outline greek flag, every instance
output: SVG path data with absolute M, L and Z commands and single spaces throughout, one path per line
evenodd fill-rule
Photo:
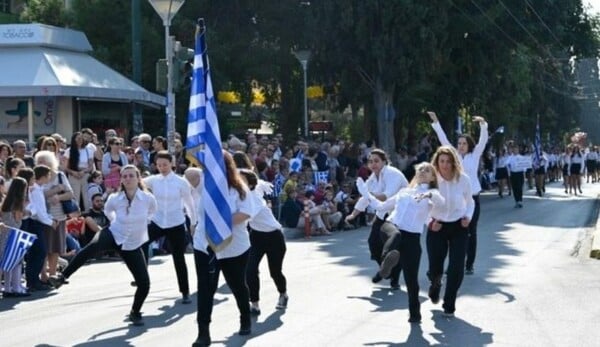
M 536 125 L 536 130 L 534 144 L 534 157 L 533 164 L 535 168 L 540 167 L 541 163 L 542 155 L 541 140 L 539 122 L 539 116 L 538 114 Z
M 28 249 L 32 246 L 33 242 L 37 239 L 36 235 L 18 229 L 10 228 L 7 243 L 5 247 L 3 255 L 0 261 L 0 269 L 7 272 L 13 269 L 24 257 Z
M 274 197 L 278 197 L 281 193 L 282 192 L 285 181 L 285 177 L 280 173 L 277 173 L 277 174 L 274 180 L 274 186 L 273 195 Z
M 204 175 L 202 201 L 205 211 L 205 231 L 210 246 L 216 251 L 223 249 L 230 243 L 232 234 L 232 214 L 228 201 L 228 188 L 215 103 L 205 42 L 205 28 L 203 19 L 199 19 L 196 32 L 194 66 L 189 107 L 186 147 L 189 154 L 194 157 L 196 162 L 202 163 Z
M 314 172 L 314 184 L 317 185 L 322 181 L 327 182 L 329 181 L 329 172 L 328 170 L 326 171 L 320 171 Z
M 300 172 L 302 168 L 302 162 L 304 158 L 304 154 L 302 150 L 300 149 L 297 154 L 296 157 L 291 159 L 290 162 L 290 171 L 293 172 Z

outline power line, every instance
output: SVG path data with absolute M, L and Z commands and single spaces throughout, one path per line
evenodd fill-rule
M 542 24 L 549 32 L 554 39 L 558 44 L 560 46 L 562 46 L 562 44 L 555 34 L 554 33 L 545 22 L 538 13 L 533 6 L 529 1 L 530 0 L 524 0 L 531 9 Z

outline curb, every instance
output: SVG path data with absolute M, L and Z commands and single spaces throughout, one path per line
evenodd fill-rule
M 592 245 L 590 253 L 590 258 L 599 259 L 600 259 L 600 217 L 599 217 L 596 222 L 594 230 L 592 233 Z

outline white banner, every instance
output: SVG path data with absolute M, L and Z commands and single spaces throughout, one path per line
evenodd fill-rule
M 528 156 L 518 155 L 513 160 L 511 164 L 511 170 L 516 172 L 523 171 L 523 172 L 532 167 L 532 161 L 531 157 Z

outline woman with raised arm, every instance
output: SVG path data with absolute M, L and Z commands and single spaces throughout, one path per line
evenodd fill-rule
M 477 145 L 471 136 L 464 134 L 459 135 L 456 148 L 453 147 L 447 138 L 434 112 L 427 112 L 432 122 L 432 126 L 441 144 L 445 146 L 449 146 L 457 151 L 459 159 L 465 174 L 469 177 L 472 191 L 475 208 L 468 230 L 468 238 L 465 273 L 469 275 L 474 273 L 474 263 L 476 255 L 477 241 L 477 226 L 480 213 L 480 208 L 479 195 L 482 189 L 480 183 L 478 171 L 481 157 L 485 149 L 489 137 L 488 132 L 488 125 L 484 118 L 480 116 L 472 117 L 473 121 L 479 123 L 480 127 L 480 136 Z
M 428 276 L 431 282 L 429 290 L 429 297 L 434 304 L 439 303 L 445 259 L 448 255 L 447 280 L 443 305 L 444 315 L 448 317 L 454 317 L 456 297 L 464 276 L 464 268 L 469 224 L 473 215 L 475 206 L 471 190 L 471 184 L 468 176 L 464 173 L 455 149 L 448 146 L 440 146 L 433 156 L 432 163 L 438 173 L 437 179 L 440 193 L 445 200 L 444 204 L 435 205 L 431 211 L 431 220 L 428 227 L 427 236 L 427 245 L 429 264 Z
M 134 278 L 137 285 L 133 303 L 128 317 L 133 325 L 139 326 L 144 324 L 141 312 L 141 308 L 149 292 L 150 282 L 145 259 L 141 247 L 148 239 L 147 226 L 152 216 L 156 211 L 157 204 L 153 195 L 147 191 L 142 181 L 140 171 L 134 165 L 126 165 L 120 170 L 121 184 L 120 191 L 109 196 L 105 206 L 104 212 L 111 222 L 109 227 L 103 229 L 95 235 L 94 239 L 79 252 L 60 275 L 50 277 L 50 283 L 57 289 L 90 258 L 103 251 L 114 250 L 119 253 Z
M 416 165 L 415 169 L 416 173 L 409 186 L 400 190 L 396 195 L 382 202 L 369 193 L 360 177 L 356 183 L 362 195 L 368 197 L 371 204 L 376 210 L 386 210 L 393 209 L 386 221 L 382 224 L 381 231 L 386 239 L 382 254 L 382 261 L 379 272 L 380 277 L 387 278 L 396 264 L 400 263 L 404 273 L 404 278 L 407 289 L 409 309 L 409 322 L 417 324 L 421 321 L 418 278 L 420 260 L 422 252 L 420 242 L 420 236 L 428 219 L 433 206 L 444 204 L 445 200 L 437 189 L 437 174 L 434 167 L 429 163 L 425 162 Z

